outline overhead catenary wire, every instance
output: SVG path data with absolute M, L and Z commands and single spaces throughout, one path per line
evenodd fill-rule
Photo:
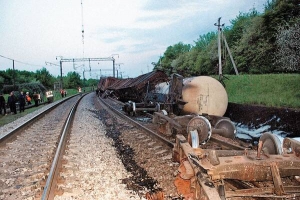
M 82 35 L 82 45 L 83 57 L 82 57 L 83 59 L 85 57 L 84 53 L 85 55 L 84 46 L 84 27 L 83 12 L 83 1 L 81 0 L 81 11 L 82 25 L 82 31 L 81 29 Z
M 82 37 L 83 51 L 83 58 L 84 56 L 84 29 L 83 14 L 83 5 L 82 0 L 81 1 L 81 10 L 82 24 Z
M 19 63 L 26 65 L 35 66 L 40 67 L 44 67 L 44 65 L 39 65 L 27 63 L 28 62 L 19 61 L 15 59 L 10 58 L 2 55 L 0 55 L 0 57 L 13 61 Z

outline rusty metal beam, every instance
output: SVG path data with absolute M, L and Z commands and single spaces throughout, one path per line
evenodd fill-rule
M 191 147 L 183 135 L 176 135 L 177 138 L 175 147 L 174 148 L 178 147 L 182 149 L 181 153 L 179 154 L 183 157 L 188 158 L 188 159 L 196 175 L 197 181 L 199 183 L 204 194 L 202 194 L 196 193 L 196 197 L 197 199 L 197 195 L 200 199 L 200 195 L 205 195 L 208 199 L 221 200 L 221 199 L 218 192 L 216 187 L 214 186 L 213 182 L 211 182 L 209 178 L 205 172 L 205 170 L 201 169 L 201 165 L 199 161 L 197 161 L 197 157 L 194 152 L 193 148 Z
M 171 118 L 167 116 L 164 115 L 164 114 L 157 112 L 156 112 L 153 114 L 159 116 L 159 117 L 164 119 L 170 123 L 174 126 L 179 129 L 183 128 L 181 125 Z
M 300 196 L 300 186 L 292 184 L 289 184 L 281 178 L 291 179 L 292 180 L 294 176 L 299 176 L 300 160 L 294 153 L 279 155 L 261 155 L 259 159 L 257 156 L 257 152 L 253 150 L 243 151 L 238 150 L 231 153 L 229 151 L 219 150 L 210 150 L 198 148 L 192 148 L 184 136 L 180 135 L 176 135 L 176 143 L 174 147 L 174 154 L 177 160 L 187 159 L 192 167 L 196 175 L 195 177 L 199 185 L 197 191 L 195 191 L 196 194 L 200 193 L 206 196 L 204 199 L 210 199 L 221 198 L 217 188 L 220 186 L 226 187 L 227 183 L 227 191 L 225 191 L 225 196 L 229 198 L 232 197 L 254 197 L 277 198 L 288 198 Z M 264 187 L 257 183 L 267 181 L 272 184 L 268 187 Z M 240 185 L 230 185 L 231 180 L 242 184 Z M 244 187 L 242 183 L 248 183 Z
M 279 170 L 277 165 L 275 165 L 277 164 L 273 162 L 270 164 L 273 180 L 275 188 L 275 194 L 280 195 L 278 196 L 282 196 L 285 192 L 283 186 L 282 180 L 281 179 Z
M 282 199 L 286 198 L 291 199 L 295 199 L 295 198 L 300 196 L 300 188 L 299 186 L 296 186 L 292 187 L 284 187 L 284 189 L 288 194 L 278 195 L 273 195 L 275 188 L 273 187 L 252 188 L 248 189 L 243 189 L 231 191 L 226 191 L 226 198 L 239 197 L 257 197 L 274 198 L 278 198 Z M 289 194 L 290 193 L 294 193 L 293 194 Z
M 227 197 L 225 198 L 238 197 L 244 197 L 257 196 L 261 195 L 272 194 L 274 190 L 274 188 L 270 187 L 266 187 L 262 188 L 257 188 L 243 189 L 232 191 L 226 191 L 225 196 Z
M 234 157 L 219 157 L 220 164 L 216 166 L 212 167 L 213 165 L 205 163 L 203 166 L 208 170 L 208 174 L 211 176 L 212 180 L 225 179 L 234 179 L 248 181 L 260 181 L 273 180 L 272 172 L 270 162 L 275 162 L 277 166 L 282 177 L 299 175 L 300 161 L 299 159 L 295 159 L 289 160 L 288 159 L 284 160 L 276 160 L 276 156 L 271 157 L 271 159 L 261 160 L 254 160 L 248 159 L 244 156 L 236 156 Z

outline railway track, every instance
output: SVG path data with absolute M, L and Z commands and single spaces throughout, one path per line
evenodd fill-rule
M 1 178 L 1 199 L 37 199 L 41 197 L 45 183 L 47 179 L 49 168 L 55 152 L 57 144 L 60 138 L 60 134 L 72 105 L 77 101 L 78 97 L 74 97 L 69 99 L 50 108 L 19 126 L 9 133 L 2 136 L 1 139 L 1 146 L 0 150 L 1 154 L 1 166 L 0 170 Z
M 123 105 L 122 102 L 118 102 L 112 99 L 113 98 L 108 98 L 108 101 L 105 101 L 105 99 L 99 99 L 107 108 L 120 117 L 128 121 L 134 125 L 140 128 L 146 132 L 157 137 L 159 139 L 164 143 L 170 147 L 172 148 L 174 147 L 174 143 L 169 139 L 160 134 L 155 131 L 153 126 L 152 123 L 146 123 L 152 121 L 152 117 L 150 117 L 144 116 L 136 118 L 132 117 L 128 117 L 125 113 L 121 111 L 121 109 L 120 104 L 121 106 Z
M 27 125 L 26 130 L 24 130 L 16 136 L 4 141 L 6 142 L 0 150 L 1 154 L 0 185 L 0 199 L 64 199 L 68 198 L 91 199 L 140 199 L 138 195 L 130 190 L 126 189 L 126 184 L 121 182 L 130 176 L 119 159 L 112 145 L 113 141 L 105 136 L 106 129 L 97 116 L 97 111 L 95 108 L 93 94 L 88 94 L 79 104 L 79 96 L 62 104 L 41 118 L 36 120 L 33 125 Z
M 165 138 L 155 133 L 151 128 L 150 123 L 142 122 L 129 117 L 120 111 L 120 105 L 123 103 L 108 99 L 98 99 L 99 105 L 101 109 L 99 114 L 104 122 L 107 128 L 112 132 L 111 137 L 115 139 L 115 144 L 125 168 L 133 175 L 125 181 L 128 187 L 137 192 L 141 197 L 145 197 L 147 195 L 160 195 L 164 193 L 166 199 L 176 199 L 180 196 L 177 195 L 176 188 L 173 183 L 174 179 L 174 173 L 178 167 L 177 163 L 172 162 L 172 148 L 174 144 Z M 116 133 L 118 134 L 118 138 L 116 140 Z

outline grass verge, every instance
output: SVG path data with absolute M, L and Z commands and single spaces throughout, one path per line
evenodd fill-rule
M 240 76 L 232 75 L 225 76 L 229 79 L 224 80 L 227 93 L 228 93 L 229 102 L 245 104 L 257 104 L 269 106 L 274 107 L 281 107 L 300 108 L 300 74 L 265 74 L 263 75 L 238 75 Z

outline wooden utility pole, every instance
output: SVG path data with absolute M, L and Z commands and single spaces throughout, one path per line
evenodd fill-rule
M 234 61 L 230 50 L 227 42 L 225 37 L 223 33 L 222 34 L 222 39 L 223 39 L 227 50 L 229 55 L 235 71 L 236 75 L 239 75 L 237 68 Z
M 12 70 L 13 74 L 12 72 L 13 82 L 13 90 L 15 90 L 15 73 L 14 60 L 13 61 L 13 72 Z
M 234 61 L 230 50 L 225 37 L 222 31 L 222 30 L 221 26 L 224 26 L 224 24 L 221 25 L 220 23 L 221 18 L 222 17 L 218 18 L 218 23 L 213 24 L 218 27 L 218 49 L 219 65 L 219 78 L 222 79 L 222 64 L 221 47 L 221 37 L 224 41 L 224 43 L 226 48 L 229 55 L 234 68 L 236 75 L 240 75 L 239 74 Z
M 218 20 L 218 24 L 214 23 L 216 24 L 214 25 L 218 27 L 218 49 L 219 65 L 219 76 L 222 76 L 222 66 L 221 51 L 221 28 L 220 21 L 221 17 L 219 17 Z
M 63 83 L 62 70 L 62 62 L 60 59 L 60 89 L 63 89 Z

